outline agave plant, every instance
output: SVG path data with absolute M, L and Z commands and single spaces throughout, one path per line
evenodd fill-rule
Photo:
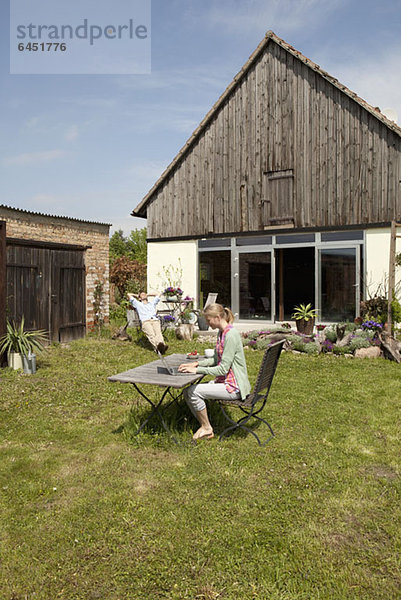
M 14 322 L 7 321 L 7 333 L 0 338 L 0 355 L 4 353 L 18 353 L 26 356 L 31 352 L 43 350 L 46 339 L 47 339 L 45 330 L 28 331 L 24 330 L 24 318 L 23 316 L 19 325 Z
M 304 303 L 294 307 L 294 311 L 291 317 L 296 320 L 300 320 L 309 321 L 310 319 L 314 319 L 317 315 L 317 310 L 312 308 L 312 304 L 310 303 L 306 305 Z

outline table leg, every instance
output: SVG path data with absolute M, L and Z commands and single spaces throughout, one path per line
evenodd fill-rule
M 138 393 L 151 405 L 153 409 L 151 413 L 140 426 L 136 433 L 137 436 L 140 432 L 156 413 L 160 420 L 165 430 L 170 436 L 177 445 L 178 441 L 173 435 L 167 426 L 165 422 L 159 409 L 161 406 L 168 392 L 173 398 L 166 407 L 167 408 L 174 402 L 178 399 L 172 395 L 170 391 L 170 387 L 166 388 L 157 404 L 153 403 L 138 387 L 134 382 L 133 385 Z

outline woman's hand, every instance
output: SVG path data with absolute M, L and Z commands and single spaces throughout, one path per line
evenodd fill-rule
M 198 362 L 195 362 L 190 364 L 184 363 L 180 365 L 179 364 L 178 370 L 179 372 L 188 373 L 196 373 L 196 369 L 198 365 Z

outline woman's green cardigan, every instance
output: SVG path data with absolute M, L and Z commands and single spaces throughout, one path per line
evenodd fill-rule
M 226 375 L 231 367 L 232 367 L 240 392 L 243 401 L 250 392 L 251 388 L 248 378 L 244 351 L 240 334 L 236 329 L 232 328 L 226 334 L 221 362 L 217 364 L 217 350 L 212 358 L 199 361 L 196 372 L 202 374 L 216 376 L 222 376 Z

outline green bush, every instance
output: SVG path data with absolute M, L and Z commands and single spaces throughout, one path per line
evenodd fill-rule
M 121 305 L 116 303 L 112 303 L 109 307 L 109 319 L 115 321 L 126 320 L 126 306 Z
M 357 349 L 370 347 L 371 343 L 368 339 L 361 336 L 360 336 L 353 338 L 350 342 L 349 346 L 352 352 L 353 352 Z
M 271 340 L 269 337 L 265 337 L 258 340 L 257 339 L 256 345 L 256 349 L 260 350 L 264 350 L 271 344 Z
M 317 346 L 314 342 L 309 342 L 304 345 L 304 351 L 309 355 L 315 355 L 319 354 L 319 350 Z
M 291 343 L 293 345 L 301 340 L 300 336 L 293 334 L 291 334 L 286 337 L 287 341 Z
M 333 353 L 337 355 L 341 355 L 348 354 L 352 353 L 350 346 L 342 346 L 334 345 L 333 348 Z
M 293 343 L 293 349 L 297 351 L 304 352 L 305 352 L 305 348 L 306 344 L 299 338 Z
M 327 339 L 334 343 L 335 342 L 337 341 L 337 334 L 335 328 L 332 327 L 334 326 L 328 326 L 330 327 L 326 327 L 324 331 L 326 338 Z

